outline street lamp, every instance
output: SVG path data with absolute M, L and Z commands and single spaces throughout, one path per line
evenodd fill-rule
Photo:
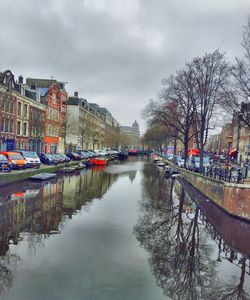
M 238 164 L 239 153 L 240 136 L 241 134 L 241 123 L 243 114 L 241 111 L 238 115 L 237 122 L 238 122 L 237 135 L 237 139 L 236 148 L 237 152 L 236 161 Z M 241 155 L 240 157 L 240 161 L 239 163 L 241 163 Z
M 227 136 L 228 149 L 227 150 L 227 171 L 229 168 L 229 154 L 233 138 L 230 134 L 229 136 Z

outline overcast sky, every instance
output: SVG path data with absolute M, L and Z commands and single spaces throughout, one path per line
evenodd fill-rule
M 141 131 L 145 131 L 145 121 L 141 119 L 141 111 L 147 103 L 149 98 L 155 98 L 161 87 L 161 80 L 182 67 L 195 56 L 219 49 L 226 52 L 229 60 L 233 61 L 235 56 L 242 56 L 242 50 L 240 44 L 242 36 L 242 28 L 247 22 L 250 12 L 250 0 L 22 0 L 0 0 L 0 71 L 10 69 L 17 78 L 21 73 L 24 77 L 49 78 L 68 82 L 67 89 L 71 96 L 77 90 L 80 96 L 107 108 L 121 125 L 131 125 L 135 119 L 139 122 Z

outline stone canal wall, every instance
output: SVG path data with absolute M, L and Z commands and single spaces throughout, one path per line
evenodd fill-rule
M 197 173 L 192 172 L 188 170 L 179 168 L 179 171 L 184 179 L 190 183 L 196 188 L 201 191 L 204 195 L 211 199 L 213 199 L 215 203 L 221 206 L 223 205 L 224 193 L 224 184 L 222 181 L 206 177 L 201 175 Z
M 190 171 L 182 168 L 178 168 L 182 178 L 188 182 L 216 204 L 222 208 L 230 214 L 235 216 L 250 220 L 250 183 L 239 184 L 223 182 L 223 181 L 207 177 Z
M 64 168 L 65 167 L 75 166 L 75 165 L 79 164 L 79 161 L 70 161 L 69 163 L 56 165 L 51 166 L 49 165 L 43 165 L 38 169 L 33 169 L 15 170 L 11 171 L 13 172 L 7 173 L 0 173 L 0 187 L 5 185 L 8 184 L 14 183 L 19 181 L 27 179 L 32 176 L 41 173 L 52 172 L 56 172 L 60 169 Z

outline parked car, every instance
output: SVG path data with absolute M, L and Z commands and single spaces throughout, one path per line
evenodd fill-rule
M 165 158 L 168 160 L 173 160 L 174 156 L 174 154 L 170 153 L 166 154 L 165 153 Z
M 128 152 L 124 149 L 123 149 L 119 151 L 118 156 L 119 159 L 123 160 L 128 158 Z
M 107 154 L 110 155 L 116 155 L 120 152 L 118 150 L 114 149 L 109 149 L 111 150 L 106 149 Z
M 94 151 L 96 154 L 96 156 L 100 156 L 103 157 L 109 154 L 104 150 L 94 150 Z
M 8 160 L 12 165 L 12 169 L 22 169 L 26 168 L 27 164 L 27 162 L 21 154 L 21 153 L 13 151 L 2 151 L 0 154 L 3 154 Z
M 184 167 L 185 160 L 180 156 L 176 155 L 173 157 L 173 163 L 179 167 Z
M 198 156 L 191 156 L 193 157 L 189 158 L 188 163 L 187 165 L 190 170 L 195 172 L 199 172 L 200 168 L 200 157 Z M 207 168 L 210 167 L 210 161 L 208 156 L 204 156 L 203 159 L 203 167 Z
M 92 158 L 96 157 L 96 153 L 92 150 L 86 150 L 91 156 Z
M 67 156 L 72 160 L 81 160 L 81 156 L 78 154 L 74 152 L 70 152 L 72 153 L 67 153 L 66 156 Z
M 40 159 L 43 164 L 51 165 L 56 164 L 60 163 L 59 162 L 58 160 L 52 157 L 52 154 L 48 153 L 40 153 L 38 154 Z
M 80 155 L 81 159 L 86 159 L 90 158 L 90 154 L 84 151 L 78 151 L 77 154 Z
M 71 159 L 67 156 L 64 154 L 59 154 L 64 158 L 64 162 L 69 162 Z
M 29 168 L 33 167 L 40 168 L 41 163 L 40 159 L 38 155 L 35 151 L 25 150 L 15 150 L 15 151 L 20 153 L 24 158 L 27 161 L 27 165 L 25 165 Z
M 52 153 L 52 158 L 57 161 L 59 162 L 57 163 L 64 163 L 65 162 L 65 158 L 59 153 L 54 153 L 53 155 Z
M 84 152 L 87 154 L 88 154 L 89 158 L 91 158 L 95 157 L 95 153 L 93 151 L 87 150 L 81 150 Z
M 12 169 L 12 165 L 10 161 L 2 154 L 0 154 L 0 171 L 6 171 L 10 172 Z

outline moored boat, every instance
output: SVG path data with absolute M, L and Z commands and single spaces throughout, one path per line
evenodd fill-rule
M 39 173 L 41 174 L 37 174 L 30 177 L 30 179 L 35 180 L 39 180 L 43 181 L 41 180 L 46 180 L 56 177 L 57 174 L 55 173 Z
M 108 161 L 106 159 L 102 158 L 92 158 L 94 159 L 90 159 L 91 164 L 94 165 L 107 165 Z

